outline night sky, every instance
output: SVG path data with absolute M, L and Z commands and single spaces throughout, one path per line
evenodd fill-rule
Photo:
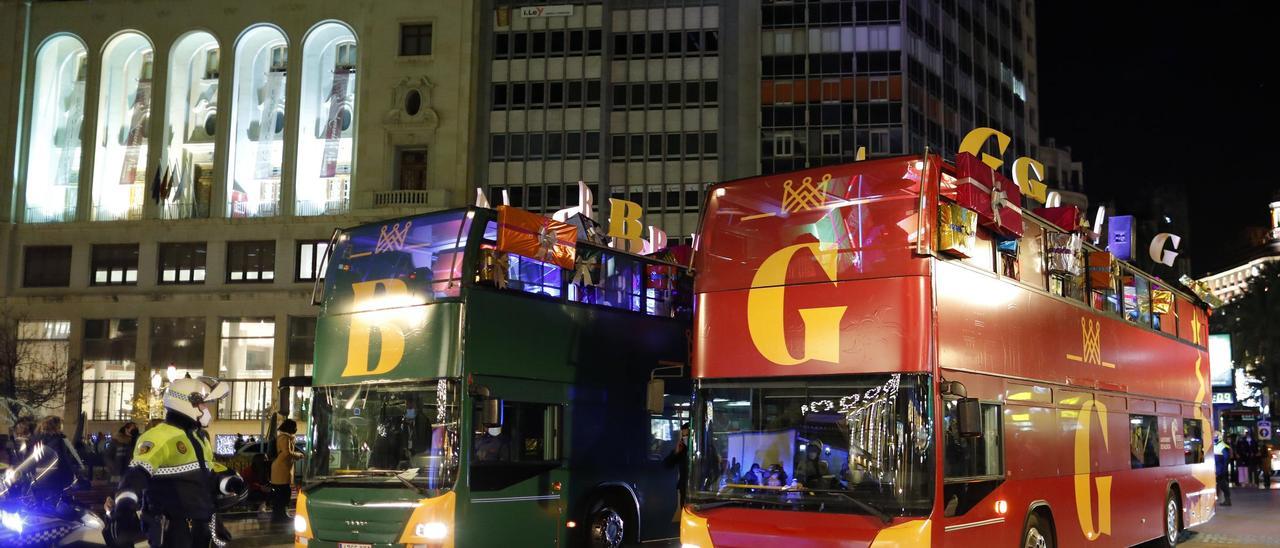
M 1267 205 L 1280 188 L 1280 94 L 1269 78 L 1279 65 L 1280 41 L 1265 4 L 1248 2 L 1083 2 L 1058 0 L 1037 2 L 1038 58 L 1041 138 L 1056 137 L 1058 145 L 1071 145 L 1075 159 L 1083 161 L 1086 189 L 1092 201 L 1114 199 L 1122 215 L 1146 206 L 1162 184 L 1185 190 L 1189 200 L 1191 235 L 1183 250 L 1190 255 L 1194 275 L 1222 269 L 1243 259 L 1247 245 L 1243 235 L 1245 227 L 1269 225 Z M 1138 235 L 1140 247 L 1153 235 Z

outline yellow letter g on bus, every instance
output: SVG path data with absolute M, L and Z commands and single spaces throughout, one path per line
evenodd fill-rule
M 1100 476 L 1092 478 L 1097 485 L 1098 499 L 1098 521 L 1096 529 L 1093 517 L 1093 500 L 1090 483 L 1091 473 L 1091 428 L 1093 411 L 1097 412 L 1105 449 L 1109 449 L 1108 422 L 1108 410 L 1102 402 L 1090 399 L 1084 403 L 1080 409 L 1074 444 L 1074 488 L 1077 516 L 1082 531 L 1088 540 L 1096 540 L 1102 535 L 1111 535 L 1111 499 L 1110 495 L 1112 478 L 1108 476 Z
M 778 365 L 795 365 L 811 360 L 839 363 L 840 323 L 847 306 L 802 309 L 798 311 L 804 324 L 804 347 L 801 357 L 793 357 L 787 346 L 785 323 L 784 297 L 787 271 L 792 258 L 801 250 L 808 249 L 814 256 L 828 279 L 836 282 L 838 253 L 834 247 L 825 248 L 819 243 L 806 243 L 789 246 L 777 251 L 764 260 L 754 276 L 748 295 L 748 327 L 752 342 L 763 357 Z
M 357 312 L 350 315 L 350 325 L 347 362 L 341 376 L 349 377 L 385 374 L 396 368 L 402 360 L 405 347 L 405 337 L 403 329 L 398 324 L 395 306 L 408 297 L 408 288 L 404 281 L 397 279 L 382 279 L 352 284 L 354 308 Z M 380 350 L 376 365 L 369 369 L 371 338 L 376 328 L 380 342 Z

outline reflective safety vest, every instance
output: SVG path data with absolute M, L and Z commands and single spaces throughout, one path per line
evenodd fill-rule
M 214 461 L 212 447 L 208 439 L 196 430 L 185 430 L 166 422 L 149 429 L 138 439 L 130 466 L 144 470 L 149 477 L 143 496 L 143 506 L 147 511 L 181 519 L 207 519 L 214 514 L 216 488 L 213 474 L 225 471 L 226 467 Z

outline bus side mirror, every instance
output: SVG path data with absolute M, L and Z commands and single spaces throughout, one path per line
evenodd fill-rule
M 957 403 L 957 414 L 958 428 L 959 432 L 962 437 L 980 437 L 982 434 L 982 420 L 980 403 L 977 398 L 960 398 Z
M 483 400 L 482 422 L 486 428 L 500 428 L 503 424 L 503 400 L 493 397 Z
M 648 383 L 647 387 L 646 408 L 651 414 L 662 414 L 665 409 L 665 381 L 662 379 L 651 379 Z

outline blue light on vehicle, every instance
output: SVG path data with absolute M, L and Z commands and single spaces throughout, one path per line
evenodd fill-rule
M 24 521 L 20 513 L 4 511 L 0 511 L 0 525 L 7 529 L 18 533 L 22 533 L 24 526 Z

